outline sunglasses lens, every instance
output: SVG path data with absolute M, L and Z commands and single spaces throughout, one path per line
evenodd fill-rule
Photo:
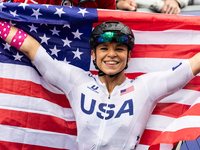
M 98 38 L 97 37 L 97 41 L 100 43 L 105 42 L 105 43 L 109 43 L 113 40 L 115 40 L 119 43 L 128 43 L 129 41 L 128 35 L 118 35 L 114 32 L 105 32 L 104 34 L 100 34 Z

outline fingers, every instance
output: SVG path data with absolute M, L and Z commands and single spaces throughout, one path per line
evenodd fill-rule
M 132 5 L 130 2 L 126 1 L 119 1 L 117 4 L 117 8 L 119 9 L 132 11 L 136 11 L 137 9 L 137 5 L 133 3 Z
M 163 7 L 161 11 L 162 13 L 171 14 L 179 14 L 180 13 L 180 9 L 177 1 L 173 0 L 166 0 L 164 3 Z

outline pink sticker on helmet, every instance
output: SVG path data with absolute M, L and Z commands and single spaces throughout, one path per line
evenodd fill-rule
M 27 32 L 26 34 L 23 30 L 19 29 L 18 29 L 17 33 L 16 33 L 11 42 L 10 45 L 15 47 L 19 50 L 27 36 Z
M 6 39 L 10 31 L 11 27 L 11 26 L 8 22 L 2 21 L 0 21 L 0 36 L 3 40 L 7 40 Z

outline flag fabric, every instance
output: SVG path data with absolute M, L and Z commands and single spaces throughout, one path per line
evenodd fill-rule
M 92 64 L 90 47 L 89 46 L 89 38 L 93 27 L 104 21 L 108 21 L 115 20 L 123 22 L 133 30 L 135 37 L 135 44 L 126 74 L 129 78 L 133 79 L 138 76 L 149 72 L 166 70 L 178 65 L 182 61 L 191 57 L 200 50 L 200 17 L 142 13 L 123 11 L 100 10 L 85 8 L 32 4 L 8 3 L 0 3 L 0 18 L 8 21 L 13 25 L 22 29 L 38 40 L 41 44 L 54 59 L 61 60 L 96 74 L 98 72 Z M 8 149 L 25 150 L 56 150 L 77 149 L 76 140 L 76 136 L 77 132 L 75 119 L 69 103 L 64 94 L 58 89 L 48 83 L 42 78 L 37 70 L 27 57 L 8 44 L 1 40 L 0 47 L 0 133 L 0 148 L 4 150 Z M 155 150 L 167 150 L 172 148 L 174 144 L 180 140 L 195 140 L 199 135 L 200 128 L 198 122 L 200 113 L 198 109 L 200 92 L 200 80 L 198 74 L 194 79 L 189 82 L 183 89 L 161 100 L 154 109 L 138 146 L 137 150 L 146 150 L 149 148 Z

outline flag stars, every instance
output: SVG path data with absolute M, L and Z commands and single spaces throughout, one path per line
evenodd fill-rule
M 39 15 L 43 15 L 39 12 L 40 8 L 39 8 L 36 10 L 32 9 L 34 13 L 30 16 L 35 16 L 37 20 L 39 16 Z
M 47 41 L 51 38 L 46 37 L 46 34 L 44 34 L 42 38 L 40 35 L 41 41 L 42 39 L 41 44 L 43 43 L 46 43 L 48 46 L 48 42 Z
M 25 11 L 25 7 L 30 5 L 26 3 L 20 3 L 18 6 L 24 7 L 23 8 Z
M 61 31 L 56 30 L 56 28 L 55 26 L 53 30 L 50 30 L 52 33 L 53 36 L 55 34 L 59 36 L 59 34 L 57 34 Z
M 16 24 L 11 21 L 9 21 L 9 23 L 11 26 L 15 26 Z
M 71 51 L 75 54 L 74 55 L 73 59 L 78 58 L 81 60 L 81 59 L 80 55 L 84 53 L 83 52 L 79 52 L 79 48 L 77 48 L 77 51 Z
M 50 7 L 48 6 L 53 6 L 48 4 L 42 4 L 45 6 L 48 8 Z
M 50 49 L 52 53 L 50 54 L 52 55 L 56 55 L 58 58 L 58 52 L 61 51 L 57 49 L 55 45 L 53 49 Z
M 70 24 L 64 24 L 63 28 L 67 27 L 70 28 Z
M 30 27 L 30 31 L 28 32 L 32 32 L 33 31 L 37 33 L 37 30 L 35 30 L 39 27 L 35 27 L 32 23 L 32 25 L 27 25 Z
M 4 49 L 6 49 L 10 51 L 10 49 L 11 45 L 7 43 L 3 43 L 4 47 Z
M 79 33 L 79 32 L 78 28 L 76 32 L 72 32 L 74 35 L 74 40 L 76 38 L 81 39 L 80 36 L 81 35 L 84 33 Z
M 17 15 L 17 10 L 13 11 L 15 12 L 10 11 L 10 15 L 11 14 L 15 17 L 20 15 Z
M 70 61 L 67 61 L 66 57 L 63 61 L 64 62 L 68 64 L 70 64 Z
M 63 10 L 63 8 L 58 9 L 57 7 L 56 9 L 57 11 L 53 14 L 58 14 L 59 16 L 60 18 L 62 14 L 66 14 L 65 13 Z
M 77 13 L 81 13 L 83 16 L 84 18 L 85 13 L 89 13 L 90 12 L 86 11 L 86 8 L 83 9 L 79 8 L 80 11 Z
M 24 55 L 19 55 L 18 51 L 16 55 L 14 55 L 12 56 L 16 59 L 13 60 L 17 60 L 21 61 L 21 59 L 23 56 Z
M 61 40 L 65 43 L 64 44 L 63 46 L 67 46 L 66 45 L 70 47 L 71 47 L 70 44 L 72 41 L 68 40 L 67 36 L 65 40 L 63 39 Z
M 0 10 L 1 12 L 3 8 L 7 8 L 3 5 L 2 1 L 0 4 Z

